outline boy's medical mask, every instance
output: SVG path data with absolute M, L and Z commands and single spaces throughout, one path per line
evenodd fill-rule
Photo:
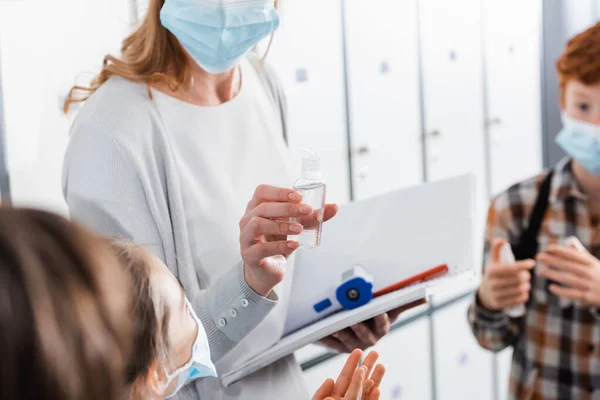
M 586 170 L 595 175 L 600 175 L 600 126 L 574 119 L 563 113 L 562 116 L 563 128 L 556 138 L 556 143 L 569 155 L 583 166 Z

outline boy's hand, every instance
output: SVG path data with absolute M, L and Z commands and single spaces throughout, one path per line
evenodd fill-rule
M 536 264 L 534 260 L 528 260 L 520 261 L 510 264 L 505 264 L 500 261 L 500 253 L 502 246 L 507 242 L 502 239 L 495 239 L 492 244 L 492 251 L 491 258 L 488 264 L 485 268 L 483 279 L 477 294 L 480 302 L 483 307 L 489 311 L 498 312 L 504 309 L 523 304 L 528 301 L 531 286 L 530 282 L 531 278 L 529 270 L 531 270 Z
M 596 307 L 600 307 L 600 261 L 584 248 L 573 246 L 566 247 L 558 245 L 550 245 L 547 251 L 539 254 L 537 258 L 539 262 L 549 266 L 544 268 L 539 269 L 539 274 L 544 277 L 560 284 L 551 284 L 549 289 L 553 294 L 588 305 Z

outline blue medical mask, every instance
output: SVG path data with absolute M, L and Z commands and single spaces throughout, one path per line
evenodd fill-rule
M 556 138 L 556 143 L 569 155 L 579 163 L 589 172 L 595 175 L 600 175 L 600 126 L 574 119 L 563 113 L 562 116 L 563 128 Z
M 246 54 L 259 42 L 273 33 L 279 27 L 279 18 L 273 0 L 166 0 L 160 14 L 161 22 L 164 27 L 170 31 L 201 68 L 210 73 L 216 74 L 225 72 L 237 65 L 241 58 Z
M 166 388 L 177 378 L 177 384 L 174 390 L 166 397 L 169 398 L 173 396 L 187 383 L 200 378 L 209 377 L 217 377 L 216 369 L 211 360 L 209 344 L 206 333 L 199 319 L 195 313 L 190 303 L 186 300 L 187 307 L 198 327 L 198 333 L 192 348 L 192 357 L 186 364 L 168 376 L 165 386 Z

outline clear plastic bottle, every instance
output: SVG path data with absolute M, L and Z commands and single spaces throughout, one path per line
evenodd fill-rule
M 305 217 L 293 220 L 303 225 L 305 231 L 291 239 L 298 241 L 301 247 L 306 248 L 314 248 L 320 245 L 326 195 L 326 186 L 325 182 L 321 180 L 321 168 L 320 159 L 314 150 L 304 147 L 300 147 L 301 150 L 307 153 L 307 157 L 303 158 L 301 176 L 294 184 L 293 188 L 303 195 L 303 203 L 309 205 L 313 208 L 312 215 Z
M 516 261 L 510 245 L 507 241 L 501 248 L 500 253 L 500 261 L 505 264 L 514 264 Z M 505 312 L 508 316 L 512 318 L 516 318 L 523 317 L 526 312 L 526 308 L 524 304 L 511 307 L 505 310 Z

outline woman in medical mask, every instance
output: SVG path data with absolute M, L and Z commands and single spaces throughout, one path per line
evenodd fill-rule
M 290 218 L 306 216 L 313 212 L 296 192 L 287 189 L 295 178 L 288 165 L 289 156 L 285 141 L 286 125 L 285 101 L 275 76 L 250 50 L 262 39 L 270 37 L 280 24 L 275 0 L 150 0 L 147 16 L 133 34 L 124 40 L 120 57 L 106 56 L 103 68 L 88 88 L 75 88 L 65 105 L 66 110 L 76 101 L 86 99 L 75 120 L 64 164 L 63 190 L 72 216 L 103 235 L 122 237 L 143 245 L 165 263 L 181 282 L 188 297 L 206 304 L 206 313 L 198 315 L 207 332 L 213 357 L 220 373 L 231 369 L 232 365 L 271 346 L 282 336 L 295 263 L 285 261 L 299 245 L 286 237 L 300 233 L 302 226 L 289 222 Z M 218 399 L 306 399 L 308 395 L 299 366 L 291 355 L 225 389 L 213 377 L 200 380 L 180 391 L 189 398 Z M 390 322 L 398 315 L 398 311 L 355 326 L 326 339 L 327 345 L 342 351 L 368 347 L 389 331 Z M 338 209 L 331 204 L 325 208 L 325 219 L 333 217 Z M 259 327 L 249 333 L 264 318 Z
M 188 300 L 180 283 L 162 262 L 139 246 L 126 242 L 113 242 L 113 247 L 124 268 L 131 275 L 132 289 L 131 296 L 132 300 L 131 317 L 133 325 L 133 347 L 129 361 L 126 365 L 126 383 L 127 397 L 131 400 L 147 400 L 168 398 L 174 396 L 186 383 L 199 379 L 217 376 L 216 370 L 211 358 L 207 334 L 194 310 L 203 308 L 195 299 Z M 361 352 L 357 350 L 350 355 L 337 380 L 327 379 L 313 397 L 313 400 L 337 399 L 360 400 L 378 400 L 380 395 L 378 388 L 385 373 L 385 368 L 381 365 L 375 365 L 379 355 L 375 352 L 368 353 L 359 369 Z

